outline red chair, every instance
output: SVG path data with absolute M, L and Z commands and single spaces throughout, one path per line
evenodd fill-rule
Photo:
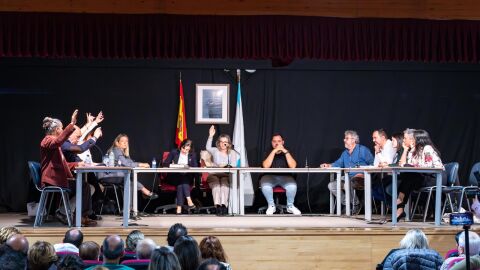
M 126 260 L 120 263 L 123 265 L 125 265 L 134 269 L 141 270 L 147 270 L 150 263 L 150 259 L 141 259 L 137 260 Z
M 282 187 L 280 186 L 276 186 L 273 188 L 273 192 L 275 200 L 275 205 L 277 210 L 280 214 L 284 214 L 286 210 L 286 205 L 283 205 L 279 203 L 279 198 L 281 194 L 285 194 L 286 192 L 286 190 Z M 264 214 L 268 207 L 268 204 L 267 206 L 261 207 L 258 210 L 258 214 Z
M 159 192 L 162 193 L 176 193 L 176 186 L 170 184 L 166 182 L 166 174 L 161 174 L 160 177 Z M 174 202 L 176 203 L 159 206 L 153 211 L 156 213 L 162 211 L 163 214 L 166 214 L 168 210 L 176 209 L 177 205 L 176 202 Z M 169 152 L 164 152 L 162 158 L 162 164 L 167 158 L 169 154 Z
M 207 182 L 208 174 L 209 176 L 209 174 L 205 172 L 201 174 L 200 189 L 205 198 L 206 194 L 211 194 L 211 190 Z M 199 212 L 204 211 L 208 214 L 211 214 L 212 209 L 213 210 L 217 208 L 213 205 L 211 206 L 203 206 L 198 208 Z M 206 167 L 206 166 L 203 160 L 200 161 L 200 166 L 202 167 Z

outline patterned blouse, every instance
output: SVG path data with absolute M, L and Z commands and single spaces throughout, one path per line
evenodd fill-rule
M 414 167 L 427 168 L 444 168 L 443 164 L 438 154 L 431 145 L 426 145 L 421 152 L 417 156 L 413 156 L 414 148 L 409 151 L 407 157 L 407 163 L 413 165 Z

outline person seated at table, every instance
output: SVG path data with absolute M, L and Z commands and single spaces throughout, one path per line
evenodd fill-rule
M 373 166 L 380 166 L 380 164 L 392 164 L 395 154 L 396 153 L 391 140 L 389 139 L 385 130 L 381 129 L 376 129 L 372 134 L 372 140 L 374 144 L 375 153 Z
M 348 168 L 352 168 L 361 166 L 372 165 L 374 160 L 373 155 L 367 147 L 359 144 L 360 140 L 357 132 L 352 130 L 348 130 L 344 132 L 344 145 L 346 149 L 344 150 L 338 160 L 332 163 L 324 163 L 319 166 L 323 168 L 333 167 Z M 363 188 L 364 184 L 364 177 L 363 173 L 353 172 L 349 172 L 348 174 L 351 183 L 350 187 L 350 191 L 353 207 L 352 211 L 354 214 L 358 214 L 361 208 L 360 202 L 357 196 L 354 196 L 352 189 Z M 334 196 L 337 196 L 337 182 L 336 180 L 329 183 L 328 187 Z M 342 205 L 345 205 L 345 195 L 342 190 Z M 341 189 L 344 189 L 343 185 Z
M 76 183 L 71 171 L 76 167 L 84 166 L 84 162 L 67 162 L 61 151 L 61 146 L 75 130 L 75 126 L 77 119 L 78 110 L 75 110 L 71 117 L 71 121 L 63 130 L 63 123 L 58 119 L 49 117 L 45 117 L 43 121 L 43 128 L 45 131 L 45 135 L 40 144 L 41 168 L 41 182 L 42 186 L 57 186 L 70 189 L 70 197 L 76 195 Z M 81 222 L 83 226 L 89 226 L 96 225 L 95 221 L 88 218 L 91 208 L 91 199 L 89 185 L 83 181 L 82 190 L 82 217 Z M 66 215 L 65 208 L 61 207 L 56 213 L 56 218 L 66 225 Z M 70 204 L 74 205 L 75 199 L 71 197 Z
M 119 134 L 115 139 L 111 147 L 107 152 L 108 153 L 113 152 L 114 156 L 114 163 L 118 166 L 133 167 L 148 168 L 151 166 L 147 163 L 142 163 L 133 161 L 130 157 L 129 152 L 129 140 L 127 134 Z M 124 184 L 124 172 L 115 172 L 113 173 L 108 173 L 102 174 L 98 178 L 103 182 L 113 184 Z M 137 190 L 142 192 L 143 198 L 148 199 L 157 199 L 158 195 L 144 187 L 144 185 L 139 182 L 137 184 Z
M 189 210 L 192 210 L 196 208 L 195 204 L 192 201 L 190 194 L 191 185 L 194 183 L 194 179 L 197 174 L 189 173 L 173 173 L 167 175 L 167 181 L 171 184 L 176 186 L 177 194 L 176 202 L 177 206 L 176 213 L 181 214 L 185 199 L 186 199 Z M 171 163 L 178 164 L 187 165 L 190 167 L 198 167 L 198 161 L 194 150 L 193 143 L 190 139 L 186 139 L 181 142 L 179 149 L 173 149 L 163 163 L 163 167 L 168 167 Z
M 262 192 L 268 203 L 268 207 L 266 211 L 266 215 L 274 215 L 276 208 L 273 196 L 273 188 L 276 186 L 281 186 L 286 190 L 287 204 L 287 212 L 296 215 L 301 215 L 301 211 L 293 205 L 297 189 L 296 181 L 291 173 L 269 173 L 262 176 L 260 180 L 260 184 Z M 297 164 L 290 151 L 286 149 L 284 145 L 285 143 L 282 135 L 277 133 L 272 136 L 271 143 L 272 148 L 262 162 L 262 168 L 296 168 Z
M 89 139 L 81 143 L 80 139 L 82 136 L 82 130 L 87 130 L 83 128 L 82 129 L 75 125 L 75 131 L 69 136 L 68 140 L 63 143 L 61 147 L 63 154 L 68 162 L 91 162 L 91 155 L 89 149 L 95 145 L 97 141 L 103 134 L 101 128 L 95 129 Z M 98 204 L 102 197 L 102 192 L 98 180 L 97 176 L 93 173 L 87 173 L 87 182 L 94 187 L 95 190 L 91 200 L 92 200 L 93 204 Z M 97 117 L 97 119 L 92 117 L 88 112 L 87 114 L 87 122 L 84 126 L 91 126 L 93 122 L 97 121 L 99 122 L 103 121 L 103 114 L 100 113 Z M 88 217 L 94 220 L 101 220 L 101 217 L 96 215 L 92 212 Z M 81 155 L 88 152 L 87 156 L 89 156 L 88 160 L 85 160 L 85 155 Z
M 216 147 L 212 147 L 212 141 L 216 132 L 214 126 L 212 125 L 209 130 L 209 136 L 206 143 L 206 149 L 212 156 L 215 167 L 237 167 L 239 159 L 235 150 L 233 149 L 230 136 L 226 134 L 220 134 L 216 142 Z M 227 215 L 228 211 L 228 202 L 230 185 L 229 180 L 230 175 L 227 173 L 210 173 L 206 180 L 212 191 L 213 200 L 216 207 L 216 215 Z
M 399 162 L 399 166 L 425 168 L 444 168 L 442 161 L 440 157 L 440 153 L 433 143 L 427 131 L 419 129 L 414 130 L 408 129 L 404 131 L 403 152 Z M 397 221 L 407 216 L 403 210 L 411 192 L 423 186 L 432 186 L 436 185 L 436 178 L 434 174 L 414 173 L 403 173 L 399 175 L 401 182 L 398 188 L 397 209 Z M 443 176 L 443 182 L 446 183 L 446 176 Z

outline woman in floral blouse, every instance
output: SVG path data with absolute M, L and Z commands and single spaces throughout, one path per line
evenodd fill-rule
M 440 168 L 444 169 L 444 167 L 440 157 L 440 153 L 431 140 L 427 131 L 423 130 L 405 130 L 403 145 L 404 150 L 400 159 L 399 166 L 426 168 Z M 399 191 L 397 203 L 397 218 L 400 219 L 406 217 L 404 210 L 405 204 L 411 192 L 423 186 L 431 186 L 435 185 L 436 180 L 434 175 L 430 174 L 414 173 L 404 173 L 399 176 L 402 179 L 398 189 Z M 443 182 L 446 182 L 446 176 L 443 177 Z

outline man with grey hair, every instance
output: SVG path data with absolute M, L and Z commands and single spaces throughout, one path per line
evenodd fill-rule
M 451 257 L 446 259 L 442 265 L 440 269 L 442 270 L 446 270 L 450 269 L 457 263 L 464 260 L 466 256 L 466 248 L 465 250 L 466 243 L 465 238 L 465 234 L 466 233 L 462 232 L 459 237 L 458 244 L 458 248 L 457 246 L 459 256 L 457 257 Z M 478 255 L 480 252 L 480 236 L 476 233 L 470 230 L 469 235 L 469 255 L 471 256 Z
M 157 245 L 156 244 L 153 240 L 149 238 L 145 238 L 137 243 L 136 249 L 136 253 L 137 259 L 150 259 L 154 249 L 155 249 Z
M 369 165 L 373 165 L 374 157 L 368 148 L 359 144 L 359 137 L 357 132 L 352 130 L 347 130 L 344 134 L 344 145 L 346 149 L 343 151 L 339 159 L 332 163 L 324 163 L 319 166 L 323 168 L 332 167 L 349 168 Z M 348 175 L 351 182 L 350 189 L 353 207 L 352 214 L 359 214 L 361 207 L 360 202 L 357 196 L 353 194 L 353 189 L 363 188 L 364 181 L 364 177 L 363 173 L 349 172 Z M 334 196 L 337 196 L 337 182 L 333 181 L 328 184 L 328 187 Z M 345 197 L 342 191 L 342 205 L 345 205 Z

